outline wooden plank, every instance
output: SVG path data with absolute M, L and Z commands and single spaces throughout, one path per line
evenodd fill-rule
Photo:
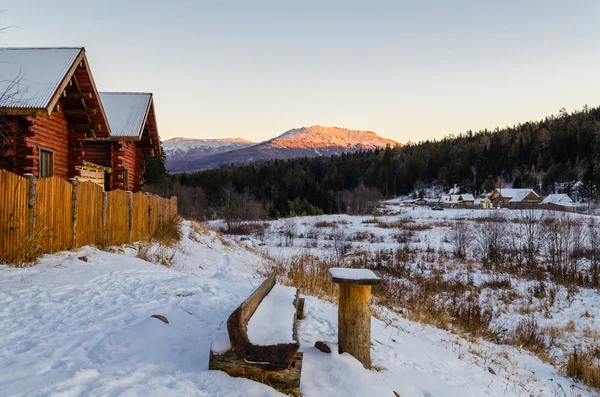
M 127 193 L 122 190 L 114 190 L 107 193 L 107 219 L 105 241 L 105 245 L 118 245 L 127 243 L 129 235 L 129 217 Z
M 27 204 L 28 197 L 27 186 L 27 179 L 12 173 L 5 170 L 0 170 L 0 236 L 0 261 L 9 263 L 13 263 L 17 259 L 25 254 L 24 250 L 28 250 L 27 237 L 28 205 Z
M 66 93 L 64 96 L 65 98 L 70 99 L 91 99 L 93 94 L 91 93 Z
M 76 243 L 78 247 L 86 245 L 97 245 L 102 243 L 102 188 L 93 182 L 81 182 L 78 187 L 77 208 Z
M 96 114 L 96 109 L 65 109 L 64 108 L 63 113 L 68 116 L 75 115 L 85 115 Z
M 137 241 L 144 240 L 148 238 L 148 198 L 145 194 L 141 192 L 133 193 L 133 202 L 132 225 L 132 241 Z

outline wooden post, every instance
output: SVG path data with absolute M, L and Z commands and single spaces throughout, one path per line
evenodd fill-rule
M 107 217 L 108 197 L 108 193 L 105 191 L 103 191 L 102 196 L 102 245 L 106 245 L 107 237 Z
M 371 314 L 370 309 L 371 285 L 381 284 L 381 278 L 373 271 L 366 269 L 356 269 L 330 268 L 329 272 L 333 282 L 340 284 L 338 316 L 338 341 L 340 353 L 347 352 L 360 361 L 366 369 L 370 369 L 371 365 L 370 349 L 371 341 Z
M 147 238 L 150 239 L 151 235 L 151 208 L 150 197 L 150 193 L 147 192 L 143 193 L 147 196 L 148 208 L 147 210 L 148 214 L 148 234 Z
M 32 243 L 35 237 L 35 230 L 36 208 L 37 196 L 36 183 L 37 179 L 33 175 L 34 174 L 24 174 L 24 176 L 27 180 L 28 186 L 28 209 L 27 232 L 27 237 L 30 243 Z
M 77 218 L 78 196 L 78 187 L 79 181 L 74 178 L 70 178 L 69 181 L 72 185 L 72 244 L 71 249 L 73 250 L 77 248 Z
M 130 243 L 132 242 L 133 230 L 133 194 L 131 191 L 127 191 L 128 205 L 128 218 L 129 216 L 128 223 L 128 242 Z

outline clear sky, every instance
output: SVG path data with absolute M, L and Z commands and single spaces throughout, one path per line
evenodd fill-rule
M 308 1 L 76 0 L 2 0 L 0 24 L 16 26 L 3 34 L 1 41 L 8 46 L 84 46 L 100 91 L 153 91 L 161 138 L 180 136 L 204 138 L 241 137 L 256 141 L 268 139 L 292 128 L 317 124 L 375 131 L 380 135 L 403 142 L 442 137 L 471 129 L 494 128 L 542 118 L 564 107 L 569 111 L 600 104 L 600 1 L 484 1 Z

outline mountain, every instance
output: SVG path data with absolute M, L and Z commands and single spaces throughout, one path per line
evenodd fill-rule
M 181 138 L 174 138 L 163 143 L 163 147 L 167 156 L 167 168 L 173 172 L 183 172 L 215 168 L 225 165 L 255 162 L 278 159 L 327 156 L 361 150 L 369 150 L 391 146 L 402 146 L 398 142 L 381 137 L 371 131 L 363 131 L 334 127 L 310 126 L 290 130 L 275 138 L 256 144 L 237 139 L 233 140 L 193 140 Z M 224 142 L 231 142 L 231 146 L 227 146 Z M 203 145 L 203 141 L 210 141 Z M 218 145 L 218 149 L 213 148 Z
M 247 147 L 256 143 L 239 138 L 207 139 L 196 139 L 192 138 L 176 137 L 163 142 L 162 146 L 167 158 L 167 169 L 174 171 L 180 171 L 185 170 L 188 164 L 193 164 L 210 155 L 217 154 Z

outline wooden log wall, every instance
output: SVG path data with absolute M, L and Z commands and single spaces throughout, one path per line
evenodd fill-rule
M 142 192 L 133 193 L 132 230 L 132 241 L 137 241 L 149 238 L 149 227 L 148 216 L 149 212 L 148 197 Z
M 24 143 L 27 153 L 24 157 L 20 171 L 32 173 L 35 177 L 39 177 L 39 148 L 45 148 L 50 150 L 54 153 L 53 157 L 54 163 L 54 176 L 66 179 L 73 176 L 74 167 L 69 168 L 69 149 L 68 145 L 69 141 L 68 123 L 62 111 L 54 111 L 51 116 L 30 116 L 26 118 L 30 122 L 29 131 L 30 135 L 24 138 Z
M 104 233 L 104 245 L 120 245 L 128 242 L 129 236 L 129 212 L 128 197 L 126 192 L 122 190 L 114 190 L 107 193 L 107 206 L 106 223 Z
M 117 190 L 104 193 L 101 187 L 91 182 L 70 182 L 57 177 L 36 179 L 32 176 L 23 177 L 5 170 L 0 170 L 0 263 L 17 263 L 25 258 L 31 258 L 38 254 L 67 250 L 87 245 L 119 245 L 132 241 L 138 241 L 150 238 L 160 230 L 161 224 L 176 215 L 176 198 L 165 199 L 154 195 L 147 195 L 140 192 L 133 194 L 130 205 L 129 193 L 122 190 Z M 106 217 L 102 212 L 106 204 Z M 131 205 L 131 223 L 129 218 Z
M 48 178 L 42 178 L 37 180 L 36 189 L 35 212 L 36 210 L 35 228 L 33 240 L 41 243 L 41 249 L 45 252 L 55 252 L 70 249 L 72 244 L 73 231 L 72 214 L 72 185 L 68 182 L 55 176 Z
M 17 175 L 4 170 L 0 170 L 0 262 L 8 262 L 20 254 L 27 235 L 29 211 L 28 208 L 28 182 L 26 178 Z
M 93 182 L 87 181 L 78 184 L 77 192 L 76 225 L 76 240 L 75 244 L 79 247 L 87 245 L 99 245 L 103 243 L 103 226 L 102 211 L 103 189 Z

